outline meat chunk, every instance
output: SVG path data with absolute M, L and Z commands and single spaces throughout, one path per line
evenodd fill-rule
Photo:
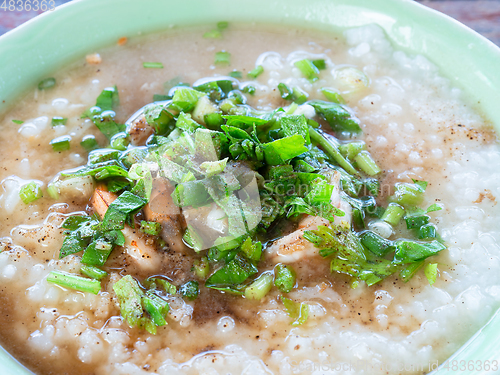
M 159 177 L 153 180 L 153 186 L 150 201 L 144 208 L 144 212 L 146 220 L 161 223 L 162 229 L 162 237 L 171 249 L 178 252 L 183 252 L 184 246 L 182 239 L 181 216 L 180 208 L 175 205 L 172 199 L 171 195 L 175 188 L 164 178 Z
M 275 241 L 271 246 L 267 248 L 267 255 L 274 263 L 290 263 L 313 257 L 319 257 L 318 249 L 315 248 L 314 245 L 303 237 L 305 231 L 310 230 L 316 230 L 321 225 L 327 225 L 331 224 L 328 220 L 318 216 L 307 215 L 300 220 L 297 230 Z M 339 208 L 345 212 L 345 216 L 335 218 L 334 224 L 339 224 L 343 221 L 350 223 L 351 217 L 351 210 L 350 205 L 341 198 L 340 189 L 340 173 L 335 170 L 330 177 L 329 183 L 334 186 L 330 201 L 333 206 Z
M 154 133 L 154 129 L 147 123 L 143 114 L 132 121 L 132 123 L 128 131 L 130 135 L 130 140 L 133 145 L 138 146 L 144 145 L 149 137 Z
M 148 271 L 157 269 L 161 263 L 160 255 L 155 248 L 147 244 L 144 240 L 137 232 L 137 231 L 126 224 L 122 232 L 125 238 L 125 243 L 124 248 L 126 252 L 137 264 L 140 268 Z M 94 192 L 91 202 L 92 206 L 102 219 L 103 218 L 110 204 L 117 198 L 116 194 L 107 191 L 102 187 L 98 187 Z

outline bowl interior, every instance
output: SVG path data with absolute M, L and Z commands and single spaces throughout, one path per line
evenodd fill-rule
M 292 27 L 311 28 L 332 32 L 339 32 L 346 28 L 375 23 L 384 29 L 390 41 L 399 49 L 423 55 L 441 68 L 441 73 L 463 90 L 478 103 L 479 110 L 500 131 L 500 106 L 496 103 L 500 77 L 496 70 L 500 59 L 500 49 L 486 39 L 452 19 L 409 0 L 287 0 L 242 2 L 226 0 L 193 0 L 182 2 L 159 0 L 76 0 L 53 11 L 46 12 L 0 38 L 0 48 L 3 62 L 0 66 L 0 114 L 6 110 L 19 96 L 50 73 L 84 55 L 97 49 L 113 43 L 121 36 L 135 36 L 174 27 L 215 23 L 223 19 L 232 22 L 253 22 L 279 24 Z M 453 356 L 452 360 L 494 360 L 500 347 L 500 318 L 497 313 L 476 335 Z M 0 351 L 0 374 L 21 375 L 31 373 L 22 367 L 4 351 Z M 450 370 L 438 369 L 437 374 L 461 373 Z

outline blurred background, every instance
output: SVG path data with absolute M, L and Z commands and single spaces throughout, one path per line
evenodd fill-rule
M 434 9 L 446 14 L 468 26 L 486 37 L 496 44 L 500 46 L 500 0 L 419 0 L 420 3 Z M 0 9 L 0 35 L 22 24 L 43 11 L 40 10 L 36 11 L 32 10 L 10 11 L 4 9 Z M 49 7 L 57 6 L 68 2 L 72 0 L 37 0 L 43 2 Z M 15 3 L 25 3 L 27 0 L 22 0 Z M 33 4 L 35 0 L 30 1 Z

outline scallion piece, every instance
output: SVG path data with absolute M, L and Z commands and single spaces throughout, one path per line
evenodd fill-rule
M 411 263 L 406 266 L 402 271 L 401 269 L 400 275 L 402 279 L 404 282 L 408 282 L 415 274 L 424 264 L 424 260 L 419 262 Z
M 182 296 L 188 298 L 186 299 L 192 300 L 196 299 L 199 293 L 199 285 L 197 281 L 188 281 L 187 283 L 183 284 L 180 288 L 180 292 Z
M 274 284 L 280 291 L 284 293 L 288 293 L 292 290 L 295 285 L 296 281 L 296 276 L 294 271 L 289 265 L 278 264 L 275 268 L 275 277 Z
M 265 272 L 260 275 L 252 284 L 245 289 L 245 298 L 250 299 L 260 300 L 271 290 L 273 282 L 273 275 L 269 272 Z
M 161 223 L 157 222 L 152 222 L 144 221 L 145 220 L 141 221 L 141 225 L 140 230 L 144 233 L 150 235 L 156 236 L 160 234 L 161 232 Z
M 421 239 L 433 239 L 437 237 L 437 229 L 435 225 L 431 223 L 423 225 L 418 229 L 418 238 Z
M 217 23 L 217 27 L 219 30 L 223 30 L 228 28 L 229 24 L 227 21 L 221 21 Z
M 56 184 L 54 183 L 52 183 L 47 186 L 47 192 L 49 196 L 53 199 L 59 199 L 60 196 L 58 188 Z
M 217 30 L 212 30 L 204 33 L 203 36 L 204 38 L 211 39 L 218 39 L 222 37 L 222 35 L 221 31 L 216 29 Z
M 98 294 L 101 289 L 101 285 L 100 281 L 92 279 L 84 278 L 77 275 L 59 271 L 51 271 L 47 277 L 47 281 L 58 285 L 64 287 L 84 292 L 90 292 L 94 294 Z
M 262 251 L 262 243 L 258 241 L 254 242 L 253 243 L 250 237 L 248 237 L 241 246 L 241 250 L 245 257 L 249 259 L 254 261 L 258 261 L 261 259 Z
M 205 124 L 208 129 L 215 130 L 220 130 L 220 126 L 224 124 L 224 120 L 221 113 L 210 113 L 205 115 L 204 114 L 204 118 Z
M 437 268 L 438 264 L 436 263 L 431 263 L 426 265 L 424 272 L 431 286 L 436 282 L 437 276 Z
M 208 277 L 210 270 L 210 266 L 207 257 L 203 257 L 200 259 L 195 260 L 193 265 L 192 270 L 195 274 L 195 275 L 201 279 L 205 279 Z
M 107 276 L 107 272 L 100 269 L 94 266 L 82 265 L 80 270 L 82 274 L 91 278 L 98 280 L 100 280 Z
M 229 73 L 230 78 L 231 77 L 236 78 L 242 78 L 242 76 L 243 76 L 241 71 L 238 71 L 234 70 Z
M 339 148 L 340 153 L 349 160 L 354 160 L 355 157 L 362 151 L 366 149 L 365 142 L 361 141 L 352 141 L 354 142 L 345 143 L 340 145 Z
M 264 68 L 260 65 L 259 65 L 246 74 L 250 77 L 255 79 L 256 78 L 264 72 Z
M 143 62 L 143 67 L 145 68 L 162 69 L 164 68 L 163 64 L 160 62 Z
M 420 215 L 416 216 L 406 216 L 405 219 L 407 225 L 407 229 L 417 229 L 424 225 L 429 223 L 430 217 L 426 215 Z
M 127 147 L 130 143 L 125 133 L 120 133 L 116 135 L 110 140 L 110 147 L 116 150 L 123 151 L 127 150 Z
M 364 231 L 360 236 L 361 243 L 369 250 L 376 255 L 380 257 L 384 257 L 388 253 L 395 250 L 395 248 L 392 241 L 388 240 L 384 238 L 372 231 Z
M 354 159 L 360 169 L 368 175 L 373 176 L 381 172 L 381 170 L 376 163 L 370 154 L 366 151 L 362 151 L 358 153 L 358 154 Z
M 112 244 L 106 241 L 100 239 L 96 241 L 95 248 L 98 251 L 107 252 L 111 251 L 111 250 L 113 246 Z
M 97 141 L 93 135 L 88 135 L 84 137 L 80 143 L 81 146 L 88 152 L 99 148 Z
M 355 175 L 358 173 L 351 164 L 342 156 L 337 147 L 330 142 L 318 132 L 318 131 L 311 127 L 309 127 L 309 132 L 311 139 L 311 141 L 315 142 L 321 146 L 325 152 L 347 172 L 350 174 Z
M 395 192 L 390 198 L 389 196 L 389 201 L 397 203 L 404 206 L 417 206 L 421 204 L 424 198 L 424 193 L 428 182 L 414 180 L 414 184 L 404 183 L 396 183 L 395 188 Z
M 279 83 L 278 86 L 278 88 L 280 92 L 281 97 L 286 100 L 292 100 L 293 98 L 293 91 L 287 85 L 283 83 Z
M 53 117 L 51 121 L 52 126 L 66 125 L 68 119 L 63 117 L 55 116 L 57 117 Z
M 255 86 L 251 85 L 248 85 L 244 87 L 242 91 L 245 93 L 247 93 L 251 95 L 254 95 L 256 91 L 256 90 Z
M 222 65 L 226 64 L 229 65 L 230 63 L 230 59 L 231 55 L 229 52 L 223 51 L 219 51 L 221 52 L 216 52 L 215 57 L 214 63 L 217 65 Z
M 314 66 L 319 70 L 325 70 L 326 68 L 326 61 L 323 59 L 316 59 L 311 61 Z
M 319 76 L 319 72 L 318 68 L 314 65 L 312 61 L 308 59 L 304 59 L 302 60 L 296 61 L 294 64 L 301 72 L 306 78 L 313 82 L 317 80 Z
M 21 120 L 17 120 L 13 119 L 12 122 L 14 122 L 16 124 L 22 124 L 25 122 Z
M 343 97 L 337 92 L 332 89 L 328 88 L 322 88 L 321 91 L 326 98 L 327 99 L 332 102 L 339 104 L 344 104 L 346 103 Z
M 428 213 L 442 210 L 442 207 L 438 204 L 435 203 L 428 207 L 428 210 L 427 208 L 426 213 Z
M 154 94 L 153 97 L 153 102 L 164 101 L 171 99 L 172 97 L 168 95 L 162 94 Z
M 300 104 L 302 104 L 306 102 L 307 100 L 309 95 L 303 90 L 299 87 L 295 86 L 292 90 L 292 99 L 295 103 Z
M 44 90 L 49 89 L 55 86 L 56 82 L 55 78 L 54 78 L 50 77 L 52 78 L 47 78 L 41 81 L 38 85 L 38 89 L 40 90 Z
M 51 141 L 50 144 L 52 147 L 53 151 L 58 152 L 60 152 L 65 151 L 70 149 L 70 143 L 71 137 L 69 136 L 62 136 L 57 138 L 56 138 Z
M 43 197 L 43 193 L 40 187 L 36 182 L 33 181 L 29 183 L 22 186 L 20 190 L 19 195 L 22 201 L 26 204 L 28 204 L 42 197 Z
M 396 226 L 399 222 L 403 216 L 405 212 L 404 208 L 402 207 L 398 204 L 394 203 L 390 203 L 381 218 L 381 220 L 382 220 L 394 226 Z
M 297 326 L 302 324 L 306 322 L 308 317 L 309 311 L 309 305 L 304 302 L 298 303 L 290 299 L 281 296 L 282 301 L 288 314 L 293 320 L 291 324 L 293 326 Z

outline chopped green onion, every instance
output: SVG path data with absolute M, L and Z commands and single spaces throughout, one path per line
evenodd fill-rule
M 48 282 L 56 284 L 60 286 L 65 287 L 79 291 L 86 292 L 90 292 L 94 294 L 98 294 L 101 289 L 101 283 L 97 280 L 84 278 L 77 275 L 59 271 L 51 271 L 47 277 Z
M 241 246 L 241 250 L 246 257 L 251 260 L 258 261 L 260 260 L 262 253 L 262 243 L 257 241 L 257 242 L 252 243 L 252 241 L 250 237 L 249 236 Z
M 309 133 L 312 141 L 318 143 L 329 156 L 340 166 L 347 172 L 350 174 L 355 175 L 358 173 L 354 168 L 341 154 L 335 145 L 331 142 L 330 142 L 324 137 L 316 130 L 309 126 Z
M 202 279 L 206 279 L 208 277 L 210 270 L 210 266 L 207 257 L 202 257 L 202 258 L 198 260 L 198 259 L 194 261 L 194 265 L 193 265 L 192 269 L 198 278 Z
M 377 179 L 371 178 L 367 178 L 369 179 L 365 179 L 363 182 L 369 193 L 375 197 L 377 197 L 379 193 L 380 187 L 380 183 Z
M 55 116 L 57 117 L 53 117 L 51 122 L 52 126 L 66 125 L 68 119 L 63 117 Z
M 246 74 L 250 77 L 255 79 L 256 78 L 264 72 L 264 68 L 260 65 L 259 65 Z
M 137 326 L 145 329 L 152 334 L 156 334 L 157 330 L 156 326 L 163 326 L 167 324 L 165 318 L 169 310 L 169 305 L 165 300 L 149 291 L 144 293 L 137 282 L 129 275 L 127 275 L 114 284 L 113 288 L 120 302 L 120 311 L 122 316 L 131 327 Z
M 52 147 L 53 151 L 60 152 L 65 151 L 70 149 L 70 143 L 71 137 L 69 136 L 63 136 L 56 138 L 51 141 L 50 144 Z
M 335 103 L 340 104 L 344 104 L 346 103 L 343 97 L 337 92 L 332 89 L 328 88 L 322 88 L 321 91 L 328 100 Z
M 54 78 L 50 77 L 52 78 L 47 78 L 41 81 L 38 85 L 38 89 L 40 90 L 44 90 L 49 89 L 55 86 L 56 82 L 55 78 Z
M 251 85 L 248 85 L 244 87 L 242 91 L 245 93 L 249 93 L 250 95 L 254 95 L 256 91 L 256 90 L 255 86 Z
M 314 66 L 319 70 L 325 70 L 326 68 L 326 63 L 324 59 L 316 59 L 311 61 Z
M 217 27 L 219 30 L 223 30 L 227 28 L 228 28 L 229 24 L 227 21 L 221 21 L 217 23 Z
M 426 213 L 434 212 L 437 211 L 442 210 L 442 207 L 438 204 L 435 203 L 430 206 L 429 207 L 426 211 Z
M 33 181 L 29 183 L 22 186 L 20 190 L 19 195 L 22 201 L 26 204 L 28 204 L 44 196 L 40 186 L 35 182 Z
M 309 305 L 304 302 L 300 303 L 300 304 L 290 299 L 281 296 L 282 301 L 288 314 L 293 320 L 291 324 L 292 326 L 296 326 L 301 325 L 306 322 L 308 317 L 309 311 Z
M 153 97 L 153 102 L 163 101 L 170 100 L 172 97 L 168 95 L 162 94 L 154 94 Z
M 145 68 L 149 68 L 160 69 L 164 68 L 163 64 L 160 62 L 143 62 L 143 67 Z
M 438 264 L 436 263 L 429 263 L 431 264 L 427 264 L 427 265 L 424 272 L 431 286 L 436 282 L 437 276 L 437 268 Z
M 157 222 L 152 222 L 144 221 L 145 220 L 141 221 L 141 225 L 140 230 L 144 233 L 150 235 L 156 236 L 160 234 L 161 230 L 161 223 Z
M 242 76 L 243 76 L 241 71 L 238 71 L 234 70 L 229 73 L 230 78 L 231 77 L 236 78 L 242 78 Z
M 423 225 L 418 229 L 418 238 L 421 239 L 432 239 L 437 237 L 437 229 L 435 225 L 431 223 Z
M 88 135 L 84 137 L 80 143 L 81 146 L 88 152 L 99 148 L 97 141 L 93 135 Z
M 421 242 L 406 240 L 399 240 L 395 242 L 396 247 L 396 251 L 395 256 L 393 262 L 397 264 L 398 263 L 411 263 L 423 260 L 447 248 L 440 242 L 435 240 L 430 242 Z
M 354 142 L 345 143 L 340 145 L 339 148 L 340 153 L 349 160 L 354 160 L 355 157 L 362 151 L 366 149 L 366 147 L 365 142 L 361 141 L 352 141 Z
M 283 83 L 279 83 L 278 86 L 278 88 L 280 92 L 281 97 L 286 100 L 292 100 L 293 98 L 293 91 L 287 85 Z
M 308 98 L 309 95 L 303 90 L 299 87 L 294 86 L 292 90 L 292 98 L 294 102 L 298 104 L 302 104 L 306 102 Z
M 390 251 L 394 251 L 395 249 L 393 242 L 384 238 L 372 231 L 366 231 L 361 234 L 360 237 L 361 242 L 366 248 L 379 257 L 383 257 L 389 253 Z
M 56 184 L 52 183 L 47 186 L 47 192 L 52 199 L 59 199 L 60 195 L 59 194 L 59 190 Z
M 292 290 L 295 285 L 296 281 L 296 276 L 294 271 L 289 265 L 278 264 L 275 268 L 275 277 L 274 284 L 280 291 L 284 293 L 288 293 Z
M 249 277 L 257 273 L 258 271 L 254 264 L 239 254 L 238 254 L 229 262 L 223 267 L 218 270 L 209 277 L 205 284 L 208 287 L 213 288 L 231 286 L 237 285 L 242 283 Z
M 169 294 L 174 295 L 177 293 L 177 287 L 166 280 L 161 278 L 155 277 L 150 277 L 144 281 L 144 283 L 148 288 L 152 289 L 156 289 L 158 285 L 161 289 L 162 287 L 165 292 Z
M 231 54 L 230 53 L 225 51 L 220 51 L 222 52 L 216 52 L 215 57 L 214 63 L 217 65 L 221 65 L 225 64 L 229 65 L 230 63 L 230 58 Z
M 403 206 L 417 206 L 421 204 L 424 198 L 425 187 L 420 181 L 416 181 L 421 183 L 420 184 L 398 183 L 395 184 L 395 192 L 390 198 L 389 196 L 389 201 L 397 203 Z
M 220 126 L 225 123 L 221 113 L 209 113 L 204 115 L 204 118 L 205 124 L 208 129 L 215 130 L 220 130 Z
M 182 296 L 188 298 L 186 299 L 192 300 L 196 299 L 199 293 L 199 285 L 197 281 L 188 281 L 187 283 L 183 284 L 180 288 L 180 292 Z
M 22 124 L 25 122 L 21 120 L 16 120 L 14 119 L 11 121 L 17 124 Z
M 389 205 L 380 219 L 394 226 L 396 226 L 399 222 L 403 216 L 405 212 L 404 208 L 402 207 L 398 204 L 394 203 L 390 203 Z
M 220 30 L 215 29 L 204 33 L 203 36 L 204 38 L 211 39 L 218 39 L 222 37 L 222 34 Z
M 370 176 L 373 176 L 381 172 L 381 170 L 376 163 L 370 154 L 366 151 L 362 151 L 358 153 L 358 154 L 354 159 L 360 169 L 364 172 Z
M 407 229 L 412 229 L 419 228 L 424 225 L 429 223 L 430 217 L 426 215 L 420 215 L 418 216 L 406 216 L 405 219 L 407 225 Z
M 116 150 L 123 151 L 127 150 L 127 146 L 130 144 L 128 137 L 125 133 L 119 133 L 112 137 L 112 138 L 110 142 L 111 149 L 112 148 Z
M 308 59 L 304 59 L 302 60 L 296 61 L 294 64 L 302 73 L 306 78 L 313 82 L 317 80 L 318 80 L 319 72 L 318 68 L 314 65 L 312 61 Z
M 273 282 L 273 275 L 269 272 L 264 272 L 249 286 L 245 290 L 245 298 L 250 299 L 260 300 L 271 290 Z
M 98 280 L 100 280 L 107 276 L 107 272 L 100 269 L 94 266 L 82 265 L 80 270 L 82 274 L 91 278 Z
M 424 261 L 419 261 L 421 262 L 411 263 L 408 265 L 402 270 L 401 269 L 400 275 L 402 279 L 404 282 L 408 282 L 415 274 L 424 264 Z
M 112 244 L 108 242 L 101 239 L 98 239 L 95 244 L 95 248 L 97 251 L 108 252 L 112 249 Z
M 116 85 L 114 86 L 105 88 L 96 99 L 96 106 L 101 111 L 110 111 L 119 104 L 119 95 L 118 90 Z

